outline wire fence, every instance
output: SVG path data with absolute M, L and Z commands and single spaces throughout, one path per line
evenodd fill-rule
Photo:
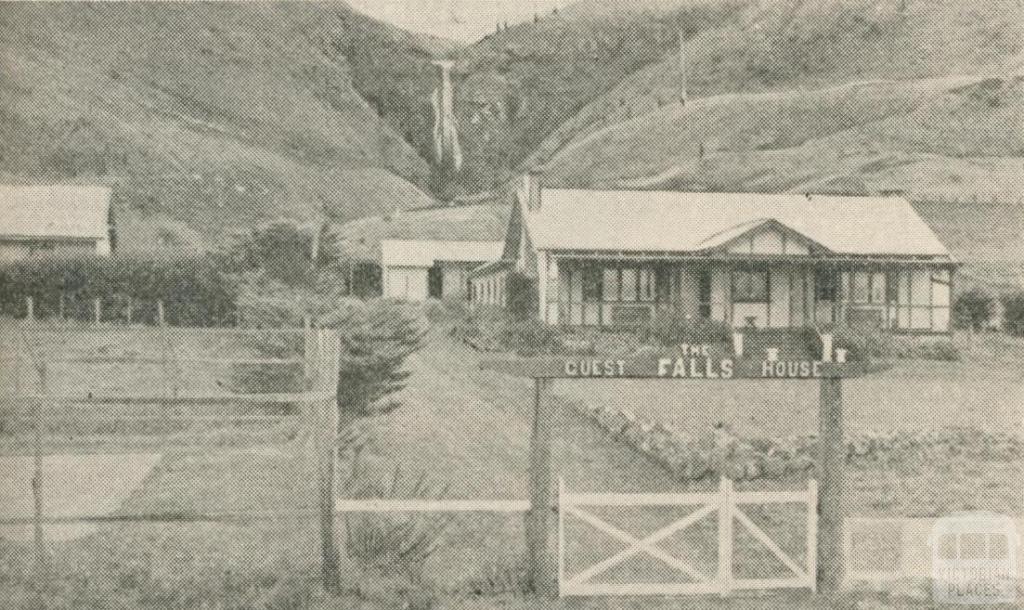
M 47 541 L 48 531 L 58 536 L 62 528 L 122 524 L 163 524 L 239 523 L 307 519 L 320 524 L 324 559 L 328 566 L 337 564 L 333 525 L 334 465 L 337 431 L 337 388 L 340 346 L 337 331 L 307 327 L 300 329 L 201 328 L 5 323 L 0 328 L 0 457 L 13 470 L 0 495 L 10 495 L 0 513 L 0 533 L 31 527 L 34 563 L 40 575 L 47 574 L 54 554 Z M 194 457 L 247 480 L 226 481 L 211 488 L 202 469 L 173 483 L 174 493 L 148 501 L 129 498 L 132 489 L 149 476 L 160 455 L 192 448 Z M 238 458 L 238 450 L 279 455 L 274 465 Z M 248 488 L 253 481 L 281 489 Z M 86 479 L 95 480 L 96 489 L 87 489 Z M 267 468 L 273 472 L 252 472 L 252 468 Z M 82 493 L 69 495 L 68 485 Z M 126 487 L 118 493 L 104 487 Z M 109 503 L 120 492 L 122 502 Z M 217 450 L 236 452 L 217 456 Z

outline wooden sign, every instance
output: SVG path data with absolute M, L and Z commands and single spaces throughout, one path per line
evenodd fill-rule
M 512 358 L 483 360 L 481 369 L 499 371 L 510 375 L 538 379 L 667 379 L 712 380 L 760 379 L 770 380 L 793 379 L 856 378 L 878 369 L 859 362 L 849 363 L 832 363 L 802 360 L 798 361 L 745 359 L 684 356 L 672 354 L 634 357 L 570 356 L 558 357 Z

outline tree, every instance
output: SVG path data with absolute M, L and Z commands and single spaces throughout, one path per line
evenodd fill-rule
M 1007 295 L 1002 298 L 1004 325 L 1006 332 L 1012 336 L 1019 337 L 1024 337 L 1024 292 L 1019 291 L 1012 294 Z
M 996 302 L 992 296 L 978 289 L 972 289 L 957 296 L 953 307 L 954 318 L 958 327 L 975 331 L 979 331 L 985 328 L 995 314 Z

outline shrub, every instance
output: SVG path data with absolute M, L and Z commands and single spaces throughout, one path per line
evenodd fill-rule
M 992 296 L 978 289 L 972 289 L 957 296 L 953 306 L 954 319 L 958 328 L 979 331 L 986 327 L 995 314 L 996 302 Z
M 499 344 L 522 356 L 531 356 L 558 353 L 562 351 L 562 343 L 560 339 L 560 334 L 557 328 L 534 319 L 518 320 L 513 319 L 503 321 L 497 334 Z
M 408 374 L 403 369 L 406 358 L 421 347 L 425 332 L 410 308 L 394 301 L 381 300 L 365 302 L 320 291 L 315 292 L 292 288 L 269 280 L 245 291 L 239 300 L 240 316 L 243 325 L 250 328 L 302 328 L 305 316 L 309 316 L 315 327 L 335 329 L 340 333 L 341 347 L 338 392 L 338 402 L 342 415 L 339 425 L 344 428 L 355 418 L 388 412 L 399 406 L 388 397 L 403 388 Z M 287 347 L 272 342 L 266 349 L 276 352 Z
M 726 342 L 730 340 L 732 333 L 728 325 L 723 322 L 701 318 L 695 318 L 685 315 L 677 310 L 658 312 L 650 322 L 640 327 L 639 332 L 640 338 L 646 343 L 667 346 L 673 346 L 685 343 L 694 344 L 710 344 Z
M 840 325 L 825 325 L 817 328 L 817 333 L 811 336 L 814 343 L 814 349 L 812 353 L 820 354 L 820 340 L 817 335 L 822 334 L 831 334 L 833 338 L 833 348 L 846 350 L 850 361 L 861 361 L 868 362 L 876 360 L 889 360 L 895 357 L 897 352 L 895 342 L 892 335 L 880 329 L 863 329 Z
M 350 515 L 345 518 L 346 536 L 345 552 L 364 568 L 390 575 L 397 574 L 417 579 L 424 563 L 439 548 L 446 530 L 453 521 L 453 515 L 430 516 L 416 515 Z M 394 499 L 423 498 L 439 499 L 447 496 L 448 488 L 429 481 L 427 475 L 422 473 L 412 477 L 406 476 L 397 467 L 388 478 L 375 478 L 357 458 L 349 479 L 344 485 L 344 496 L 349 498 Z
M 1002 298 L 1004 325 L 1006 332 L 1012 336 L 1019 337 L 1024 337 L 1024 292 L 1017 292 L 1012 294 L 1007 295 Z
M 519 272 L 513 272 L 508 275 L 506 280 L 507 310 L 512 317 L 519 320 L 535 319 L 539 310 L 539 297 L 538 280 L 529 277 Z

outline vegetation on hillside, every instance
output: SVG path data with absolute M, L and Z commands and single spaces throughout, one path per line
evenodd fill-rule
M 420 38 L 364 17 L 337 3 L 297 3 L 117 4 L 49 3 L 45 5 L 6 4 L 0 8 L 0 51 L 6 66 L 0 74 L 0 173 L 6 181 L 31 182 L 70 181 L 115 184 L 115 203 L 126 226 L 123 245 L 128 249 L 202 247 L 225 231 L 275 217 L 347 219 L 431 202 L 414 184 L 426 185 L 430 169 L 402 133 L 390 128 L 391 113 L 412 117 L 418 110 L 407 108 L 416 95 L 390 96 L 385 87 L 413 73 L 429 80 L 430 46 Z M 393 112 L 382 104 L 398 104 Z

